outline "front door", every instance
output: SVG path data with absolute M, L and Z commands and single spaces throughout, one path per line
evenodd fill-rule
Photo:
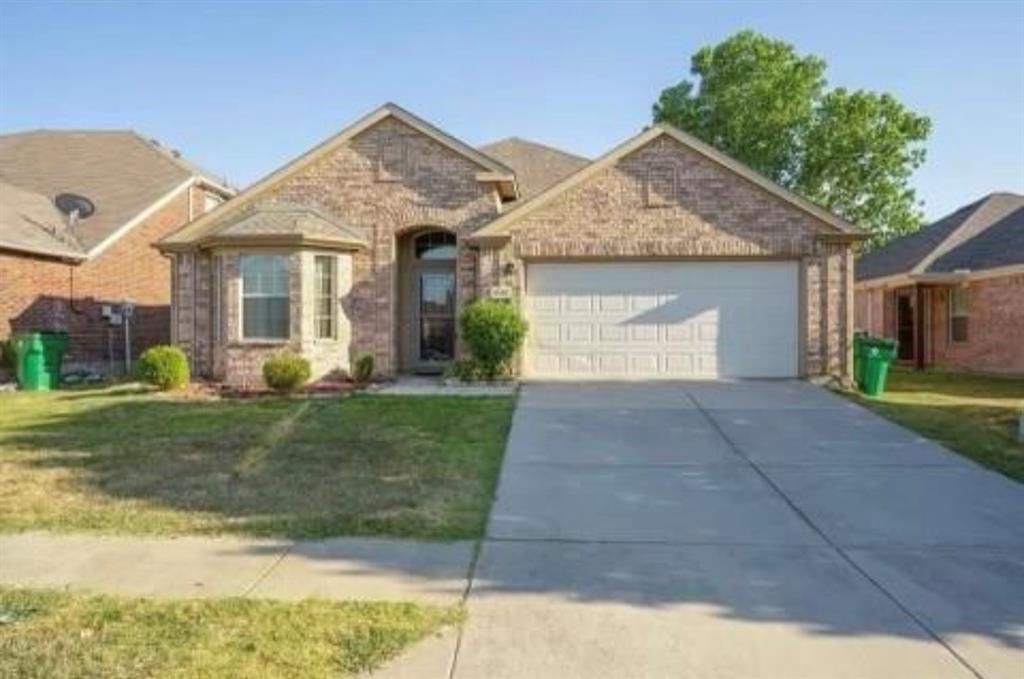
M 897 326 L 898 360 L 909 361 L 914 360 L 914 338 L 915 330 L 913 298 L 910 293 L 897 295 Z
M 419 270 L 417 277 L 418 297 L 416 325 L 417 333 L 416 363 L 420 370 L 440 370 L 448 362 L 454 358 L 455 344 L 455 275 L 453 270 Z

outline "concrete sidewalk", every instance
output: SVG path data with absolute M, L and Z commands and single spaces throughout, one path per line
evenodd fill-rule
M 469 541 L 451 542 L 350 538 L 303 542 L 189 537 L 161 539 L 66 535 L 32 532 L 0 536 L 0 584 L 39 587 L 58 587 L 134 595 L 205 597 L 241 596 L 281 599 L 299 599 L 311 596 L 350 600 L 416 601 L 443 604 L 459 603 L 465 591 L 475 543 Z

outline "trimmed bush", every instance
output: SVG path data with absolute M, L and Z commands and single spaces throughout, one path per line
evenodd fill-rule
M 188 383 L 190 378 L 188 359 L 184 352 L 179 347 L 168 345 L 157 345 L 147 349 L 141 354 L 136 365 L 137 376 L 142 381 L 155 386 L 162 390 L 171 390 L 179 388 Z
M 306 383 L 312 374 L 309 361 L 300 355 L 289 353 L 281 353 L 271 357 L 264 362 L 262 370 L 265 382 L 268 386 L 276 391 L 284 392 L 296 390 Z
M 510 361 L 523 342 L 528 329 L 528 324 L 522 317 L 517 308 L 506 301 L 485 298 L 473 302 L 464 309 L 459 320 L 462 339 L 468 347 L 483 379 L 491 379 L 507 373 Z
M 373 375 L 375 367 L 375 359 L 372 353 L 366 352 L 358 355 L 353 362 L 352 376 L 354 381 L 359 384 L 365 384 L 369 382 Z
M 482 373 L 480 367 L 475 359 L 454 360 L 445 371 L 445 377 L 457 379 L 466 382 L 472 382 L 481 379 Z

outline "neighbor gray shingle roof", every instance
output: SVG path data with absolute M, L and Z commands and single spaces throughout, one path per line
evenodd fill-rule
M 200 176 L 212 183 L 223 184 L 171 150 L 128 130 L 91 131 L 67 130 L 39 130 L 27 132 L 0 135 L 0 181 L 52 201 L 57 194 L 69 192 L 85 196 L 93 202 L 96 209 L 93 215 L 78 222 L 74 234 L 81 256 L 85 254 L 172 190 L 192 177 Z M 19 226 L 16 236 L 14 226 L 5 222 L 0 226 L 7 235 L 8 246 L 18 249 L 18 244 L 38 245 L 37 235 Z
M 955 268 L 977 270 L 1010 264 L 1024 262 L 1024 248 L 995 255 L 991 250 L 1001 244 L 1010 244 L 1020 237 L 1020 217 L 1009 218 L 1024 207 L 1024 195 L 1001 192 L 992 194 L 961 208 L 914 233 L 896 239 L 858 258 L 855 267 L 855 277 L 857 281 L 910 273 L 931 256 L 935 256 L 923 272 L 952 272 L 951 263 L 956 262 Z M 988 232 L 1008 219 L 994 234 Z M 978 244 L 970 245 L 980 238 Z
M 520 193 L 520 201 L 528 200 L 590 163 L 590 160 L 549 146 L 515 137 L 511 137 L 479 147 L 480 151 L 493 158 L 512 169 L 515 174 Z
M 937 258 L 928 268 L 927 272 L 950 272 L 960 269 L 967 269 L 975 271 L 1016 264 L 1024 264 L 1024 200 L 1021 206 L 983 231 Z

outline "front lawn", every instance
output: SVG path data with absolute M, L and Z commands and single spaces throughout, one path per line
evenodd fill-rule
M 462 609 L 391 603 L 361 603 L 308 600 L 296 603 L 248 599 L 190 600 L 128 598 L 0 587 L 0 677 L 62 679 L 158 677 L 163 678 L 327 677 L 350 676 L 378 666 L 410 644 L 444 626 L 460 622 Z
M 482 534 L 498 474 L 513 406 L 511 397 L 410 397 L 371 395 L 308 400 L 278 398 L 216 401 L 182 400 L 125 386 L 56 392 L 0 394 L 0 530 L 38 529 L 156 535 L 228 533 L 264 537 L 315 538 L 339 535 L 380 535 L 433 538 L 475 538 Z
M 939 442 L 985 466 L 989 467 L 1019 481 L 1024 481 L 1024 444 L 1016 440 L 1017 419 L 1024 406 L 1024 380 L 958 373 L 921 371 L 894 369 L 889 376 L 885 394 L 878 398 L 869 398 L 860 394 L 856 396 L 859 403 L 884 416 Z

